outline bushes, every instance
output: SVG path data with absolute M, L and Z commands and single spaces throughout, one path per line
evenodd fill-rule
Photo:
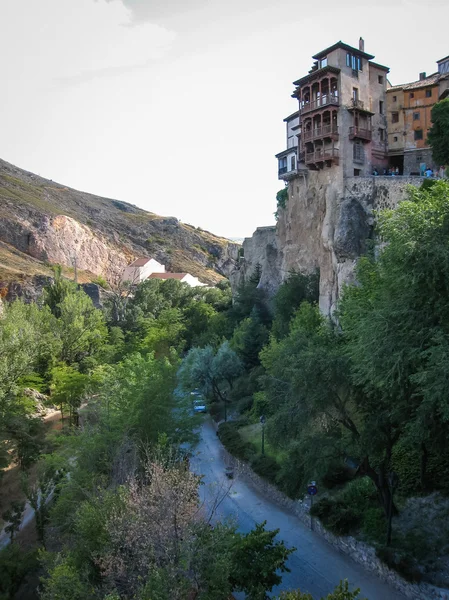
M 238 431 L 238 423 L 232 422 L 227 422 L 220 425 L 218 429 L 218 435 L 225 448 L 234 456 L 242 460 L 249 461 L 254 454 L 254 450 L 251 444 L 243 441 Z
M 251 461 L 251 468 L 259 475 L 265 479 L 272 483 L 276 483 L 278 472 L 279 474 L 279 466 L 276 460 L 270 456 L 257 454 Z
M 324 498 L 314 505 L 311 510 L 311 514 L 319 518 L 328 530 L 337 535 L 347 535 L 360 525 L 360 518 L 354 510 L 340 501 L 335 501 Z
M 418 583 L 422 581 L 423 576 L 415 560 L 409 555 L 384 546 L 382 546 L 376 550 L 377 557 L 389 567 L 397 572 L 408 581 L 414 583 Z

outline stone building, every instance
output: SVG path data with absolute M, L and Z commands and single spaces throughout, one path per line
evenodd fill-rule
M 294 82 L 296 88 L 292 96 L 299 100 L 299 117 L 297 169 L 319 170 L 331 168 L 344 177 L 372 175 L 374 168 L 381 172 L 387 165 L 386 96 L 388 68 L 371 61 L 375 57 L 365 52 L 364 41 L 360 37 L 359 48 L 355 48 L 340 41 L 313 56 L 314 62 L 308 74 Z M 285 165 L 284 152 L 277 155 L 279 163 L 279 178 L 286 179 Z M 290 116 L 286 119 L 288 127 Z
M 389 165 L 394 168 L 398 168 L 400 175 L 413 176 L 423 175 L 426 168 L 438 169 L 440 165 L 436 165 L 433 160 L 431 150 L 427 142 L 427 137 L 431 124 L 431 110 L 438 101 L 448 96 L 449 90 L 449 56 L 436 62 L 439 70 L 428 77 L 425 72 L 419 74 L 419 80 L 410 83 L 389 87 L 387 91 L 387 117 Z

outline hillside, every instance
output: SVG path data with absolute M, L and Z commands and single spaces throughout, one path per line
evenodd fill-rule
M 188 272 L 208 283 L 217 282 L 231 271 L 238 252 L 238 245 L 230 241 L 184 223 L 173 217 L 162 217 L 122 201 L 106 198 L 75 190 L 21 169 L 0 159 L 0 281 L 12 281 L 35 275 L 50 274 L 51 264 L 59 263 L 65 267 L 68 274 L 73 268 L 75 259 L 83 281 L 88 281 L 96 276 L 101 276 L 111 281 L 119 277 L 124 267 L 137 256 L 152 256 L 167 266 L 167 270 Z

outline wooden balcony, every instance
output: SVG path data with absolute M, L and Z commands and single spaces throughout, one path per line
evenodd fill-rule
M 304 104 L 300 108 L 300 113 L 305 114 L 312 111 L 323 108 L 327 106 L 339 106 L 339 99 L 337 96 L 329 95 L 325 95 L 320 98 Z
M 338 139 L 338 128 L 336 124 L 326 124 L 315 128 L 308 131 L 303 131 L 303 137 L 304 141 L 310 141 L 324 138 L 328 138 L 336 140 Z
M 371 129 L 368 129 L 356 127 L 350 127 L 349 130 L 349 139 L 351 140 L 356 139 L 360 139 L 363 141 L 371 141 L 372 138 L 372 134 Z
M 323 163 L 327 161 L 331 161 L 337 163 L 339 159 L 339 150 L 335 148 L 329 148 L 331 149 L 316 150 L 315 152 L 305 153 L 305 165 Z

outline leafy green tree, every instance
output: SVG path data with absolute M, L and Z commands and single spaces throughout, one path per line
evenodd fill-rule
M 54 279 L 52 283 L 44 288 L 44 300 L 46 304 L 50 309 L 53 315 L 58 319 L 61 315 L 60 305 L 67 296 L 76 292 L 78 286 L 73 282 L 62 276 L 62 269 L 61 265 L 56 265 L 53 267 Z
M 183 389 L 188 392 L 197 389 L 205 396 L 224 403 L 226 421 L 227 415 L 228 396 L 233 387 L 235 381 L 242 371 L 242 364 L 238 356 L 231 348 L 228 342 L 224 342 L 215 354 L 211 345 L 204 348 L 192 348 L 183 361 L 178 373 L 178 378 Z
M 265 528 L 266 522 L 258 524 L 247 534 L 241 534 L 235 537 L 235 541 L 231 549 L 231 570 L 230 579 L 233 591 L 244 591 L 250 600 L 265 600 L 267 591 L 271 591 L 273 587 L 281 582 L 282 578 L 279 573 L 289 571 L 286 564 L 289 555 L 294 552 L 295 548 L 287 549 L 283 542 L 274 540 L 280 530 L 267 531 Z
M 3 600 L 12 600 L 16 597 L 16 593 L 19 589 L 21 584 L 28 575 L 35 570 L 38 565 L 37 557 L 35 551 L 25 551 L 16 543 L 12 543 L 0 551 L 0 598 Z
M 360 596 L 360 590 L 358 589 L 350 592 L 348 581 L 346 580 L 340 582 L 333 592 L 332 592 L 320 600 L 363 600 Z M 300 590 L 295 591 L 283 592 L 276 600 L 313 600 L 312 594 L 302 593 Z
M 449 165 L 449 97 L 433 105 L 431 112 L 431 117 L 432 125 L 428 135 L 428 142 L 432 149 L 432 154 L 434 161 L 441 165 Z
M 2 519 L 8 523 L 4 529 L 6 533 L 9 533 L 11 545 L 13 542 L 15 534 L 19 531 L 22 520 L 22 516 L 25 509 L 25 503 L 16 501 L 11 503 L 10 508 L 2 514 Z
M 279 288 L 273 300 L 274 308 L 274 318 L 273 323 L 272 332 L 278 340 L 288 334 L 290 322 L 295 312 L 303 301 L 314 303 L 318 302 L 319 294 L 319 271 L 310 274 L 292 273 L 288 277 Z
M 269 331 L 260 318 L 257 311 L 253 310 L 250 317 L 243 320 L 235 329 L 232 337 L 230 343 L 231 348 L 237 353 L 247 370 L 254 368 L 260 364 L 259 355 L 260 352 L 269 339 Z
M 107 339 L 107 330 L 103 313 L 95 308 L 90 298 L 82 291 L 75 291 L 67 294 L 58 305 L 59 317 L 56 323 L 57 333 L 62 345 L 60 360 L 69 364 L 82 361 L 86 357 L 94 355 L 99 351 Z
M 85 393 L 88 380 L 88 376 L 81 373 L 74 368 L 66 365 L 62 365 L 54 368 L 52 372 L 51 397 L 54 404 L 59 407 L 62 420 L 64 417 L 64 411 L 68 409 L 70 424 L 78 425 L 78 411 Z

